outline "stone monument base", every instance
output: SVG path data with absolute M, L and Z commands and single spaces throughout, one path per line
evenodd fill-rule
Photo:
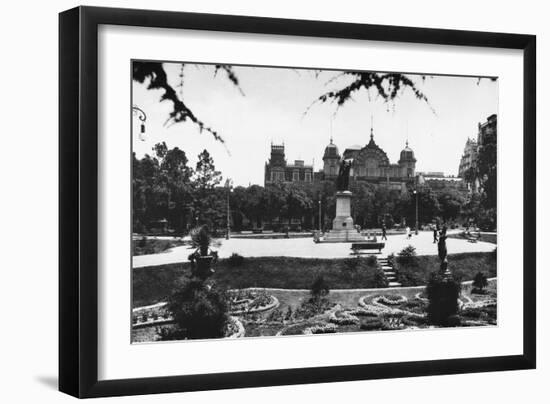
M 332 230 L 328 232 L 324 235 L 324 237 L 318 242 L 325 243 L 351 242 L 365 241 L 365 237 L 355 230 Z
M 351 201 L 352 193 L 349 191 L 338 191 L 336 194 L 336 216 L 333 222 L 332 230 L 326 233 L 324 237 L 319 242 L 351 242 L 364 241 L 365 239 L 354 227 L 354 223 L 351 214 Z

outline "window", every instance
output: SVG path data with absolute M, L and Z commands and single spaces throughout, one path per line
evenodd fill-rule
M 306 173 L 305 171 L 305 181 L 307 182 L 311 182 L 312 180 L 311 176 L 311 172 L 307 171 Z
M 292 181 L 299 181 L 299 173 L 298 171 L 295 171 L 293 172 Z

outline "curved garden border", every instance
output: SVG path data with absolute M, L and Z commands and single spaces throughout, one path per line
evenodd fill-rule
M 270 303 L 264 306 L 261 306 L 250 309 L 247 309 L 231 311 L 230 312 L 231 315 L 248 314 L 252 314 L 262 312 L 278 307 L 280 303 L 278 299 L 274 296 L 270 294 Z
M 245 330 L 244 326 L 240 320 L 236 317 L 230 316 L 230 320 L 237 329 L 235 332 L 225 337 L 228 338 L 233 339 L 237 338 L 241 338 L 245 336 Z

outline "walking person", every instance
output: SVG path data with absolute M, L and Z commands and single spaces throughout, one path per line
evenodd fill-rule
M 409 226 L 407 226 L 405 230 L 406 232 L 406 238 L 409 239 L 411 238 L 411 230 Z
M 433 229 L 433 243 L 437 243 L 438 241 L 438 230 L 437 226 L 434 226 Z
M 382 226 L 382 240 L 387 240 L 386 233 L 386 227 L 384 223 Z

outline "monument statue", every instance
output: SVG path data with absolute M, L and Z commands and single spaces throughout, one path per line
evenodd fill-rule
M 349 189 L 349 178 L 351 167 L 351 161 L 342 160 L 342 161 L 340 165 L 339 172 L 336 183 L 337 189 L 337 191 L 348 191 Z
M 448 236 L 446 234 L 447 230 L 447 226 L 443 226 L 439 236 L 438 245 L 438 255 L 441 262 L 440 266 L 441 272 L 445 272 L 447 269 L 448 264 L 447 259 L 447 251 L 446 240 Z
M 353 219 L 351 216 L 351 205 L 352 193 L 349 189 L 349 182 L 350 172 L 352 165 L 352 159 L 341 161 L 338 176 L 336 180 L 336 214 L 332 222 L 332 229 L 324 235 L 322 242 L 357 242 L 364 241 L 365 238 L 354 225 Z

